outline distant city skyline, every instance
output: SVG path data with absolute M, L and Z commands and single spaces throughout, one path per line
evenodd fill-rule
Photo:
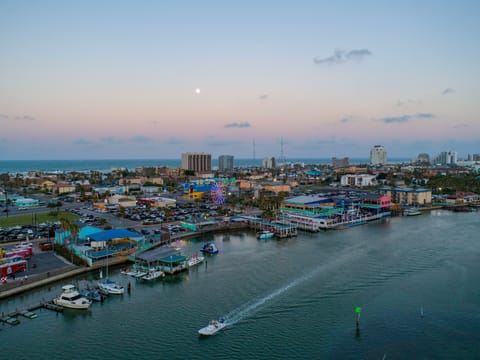
M 192 1 L 170 2 L 25 0 L 3 0 L 0 5 L 0 160 L 180 158 L 184 152 L 208 152 L 215 158 L 223 154 L 231 154 L 238 158 L 286 157 L 293 158 L 369 157 L 371 146 L 383 144 L 390 158 L 414 158 L 421 153 L 436 155 L 444 151 L 456 151 L 460 160 L 470 153 L 480 153 L 480 105 L 479 101 L 480 47 L 475 45 L 480 37 L 480 1 L 341 1 Z

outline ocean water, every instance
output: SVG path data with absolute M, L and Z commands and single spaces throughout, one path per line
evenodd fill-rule
M 78 171 L 83 172 L 94 171 L 109 172 L 114 169 L 125 168 L 129 170 L 133 170 L 138 167 L 145 166 L 164 166 L 172 168 L 178 167 L 182 164 L 180 159 L 108 159 L 106 160 L 0 160 L 0 173 L 24 173 L 32 170 L 58 172 Z M 331 164 L 331 159 L 327 158 L 300 158 L 298 159 L 287 159 L 287 163 L 324 164 Z M 234 159 L 234 166 L 239 167 L 260 167 L 262 164 L 262 159 Z M 368 163 L 369 159 L 365 158 L 354 158 L 350 159 L 350 164 L 364 164 Z M 388 160 L 392 163 L 396 163 L 409 162 L 409 159 L 401 158 Z M 218 168 L 218 159 L 214 158 L 212 161 L 212 168 Z
M 187 273 L 152 283 L 137 281 L 120 274 L 118 269 L 111 269 L 110 273 L 125 285 L 131 281 L 132 293 L 108 298 L 103 304 L 95 303 L 89 311 L 68 311 L 58 314 L 45 310 L 38 311 L 39 317 L 33 320 L 22 319 L 19 326 L 0 325 L 1 353 L 4 359 L 243 359 L 480 359 L 480 353 L 480 272 L 479 213 L 458 213 L 439 210 L 416 217 L 398 217 L 345 230 L 301 234 L 295 238 L 280 240 L 259 240 L 249 231 L 181 241 L 179 245 L 187 255 L 198 251 L 205 240 L 214 240 L 220 251 L 218 255 L 208 258 L 207 264 L 192 269 Z M 0 306 L 5 312 L 57 296 L 65 282 L 55 284 L 3 301 Z M 199 338 L 197 331 L 212 319 L 224 316 L 229 326 L 210 338 Z M 69 281 L 82 285 L 97 278 L 96 272 Z M 359 329 L 355 324 L 355 307 L 362 308 Z

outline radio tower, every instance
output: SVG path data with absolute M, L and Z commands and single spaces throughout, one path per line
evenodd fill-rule
M 255 164 L 256 157 L 255 150 L 255 141 L 253 138 L 253 163 Z
M 281 137 L 281 151 L 280 155 L 279 164 L 284 164 L 286 163 L 286 159 L 284 153 L 284 146 L 283 137 Z

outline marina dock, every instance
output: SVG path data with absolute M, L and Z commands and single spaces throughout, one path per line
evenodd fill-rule
M 250 228 L 254 229 L 257 231 L 262 231 L 267 230 L 273 232 L 277 238 L 283 238 L 297 236 L 297 226 L 293 224 L 289 223 L 279 222 L 271 222 L 258 218 L 250 216 L 239 216 L 239 218 L 247 221 Z
M 25 309 L 17 309 L 13 311 L 6 314 L 2 313 L 0 318 L 0 322 L 5 324 L 12 325 L 12 326 L 17 325 L 21 323 L 18 318 L 21 317 L 28 319 L 36 319 L 38 316 L 34 311 L 41 309 L 45 309 L 57 312 L 58 313 L 62 313 L 64 309 L 60 306 L 54 304 L 52 300 L 48 302 L 42 302 L 36 305 L 30 306 Z

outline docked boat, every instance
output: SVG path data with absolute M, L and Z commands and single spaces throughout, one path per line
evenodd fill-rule
M 136 269 L 134 270 L 122 270 L 121 273 L 125 275 L 131 276 L 137 278 L 141 278 L 148 274 L 147 273 L 147 272 Z
M 407 216 L 415 216 L 423 214 L 421 213 L 422 212 L 416 209 L 412 208 L 413 209 L 408 209 L 404 210 L 404 215 Z
M 200 250 L 202 252 L 208 254 L 216 254 L 219 252 L 216 246 L 213 242 L 208 242 L 204 244 Z
M 266 230 L 265 230 L 263 231 L 262 231 L 257 234 L 257 238 L 260 239 L 269 239 L 273 237 L 274 235 L 274 233 L 270 231 Z
M 164 277 L 165 277 L 165 273 L 163 271 L 157 270 L 155 270 L 157 269 L 149 271 L 145 276 L 141 277 L 141 279 L 149 281 Z
M 195 254 L 191 256 L 188 261 L 188 266 L 191 267 L 195 266 L 203 262 L 205 258 L 202 256 L 197 256 L 197 254 Z
M 207 326 L 203 328 L 198 331 L 199 334 L 205 336 L 209 336 L 213 335 L 222 329 L 227 325 L 222 318 L 218 320 L 212 320 Z
M 91 301 L 83 296 L 76 290 L 74 285 L 66 285 L 62 287 L 63 291 L 61 295 L 53 300 L 54 304 L 60 306 L 67 308 L 76 309 L 87 309 L 91 306 Z
M 105 298 L 105 295 L 100 292 L 99 290 L 95 289 L 88 288 L 81 292 L 84 297 L 92 301 L 98 302 L 102 302 Z
M 34 319 L 38 317 L 38 315 L 30 311 L 26 310 L 23 311 L 19 314 L 29 319 Z
M 103 282 L 99 282 L 98 285 L 99 289 L 109 294 L 115 294 L 119 295 L 124 293 L 124 287 L 112 280 L 108 279 L 107 279 Z

